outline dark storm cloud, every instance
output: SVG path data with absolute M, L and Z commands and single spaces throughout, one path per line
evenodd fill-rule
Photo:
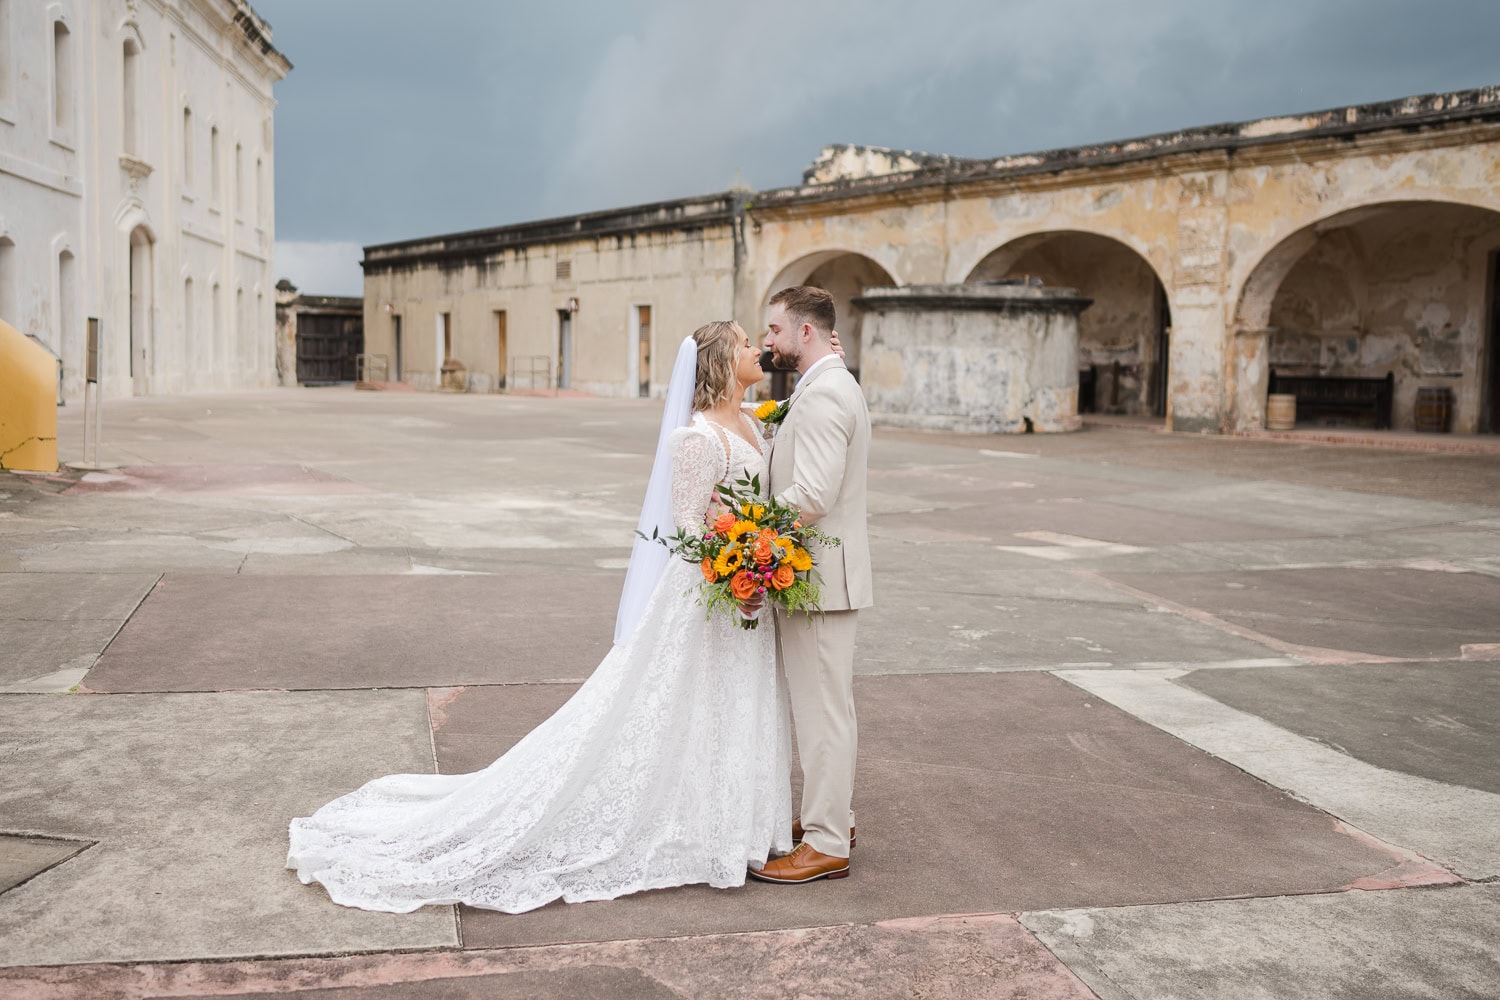
M 1500 82 L 1500 4 L 1490 0 L 1200 0 L 1196 2 L 1072 0 L 865 0 L 859 3 L 769 0 L 754 4 L 578 2 L 552 5 L 450 0 L 253 0 L 296 69 L 277 88 L 277 227 L 281 240 L 377 242 L 720 190 L 738 178 L 759 189 L 791 183 L 826 142 L 852 142 L 975 156 L 999 155 Z

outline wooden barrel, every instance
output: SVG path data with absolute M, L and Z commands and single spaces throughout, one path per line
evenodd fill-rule
M 1271 430 L 1290 430 L 1295 427 L 1296 419 L 1296 396 L 1292 394 L 1269 394 L 1266 411 L 1266 429 Z
M 1414 411 L 1414 426 L 1416 431 L 1425 432 L 1447 433 L 1450 429 L 1452 413 L 1452 393 L 1450 387 L 1418 387 Z

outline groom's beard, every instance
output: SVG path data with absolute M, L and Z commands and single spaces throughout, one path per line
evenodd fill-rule
M 761 351 L 760 366 L 763 371 L 769 373 L 773 371 L 794 371 L 797 367 L 795 359 L 789 359 L 782 355 L 778 355 L 772 350 L 768 348 Z

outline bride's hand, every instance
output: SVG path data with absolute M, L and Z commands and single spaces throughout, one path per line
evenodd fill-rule
M 831 338 L 831 347 L 835 354 L 841 359 L 845 359 L 845 353 L 842 347 L 837 330 L 834 330 Z

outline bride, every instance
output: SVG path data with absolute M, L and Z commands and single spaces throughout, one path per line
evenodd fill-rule
M 743 629 L 725 616 L 709 618 L 697 600 L 701 570 L 648 541 L 637 540 L 627 574 L 611 652 L 566 704 L 489 767 L 467 775 L 405 774 L 379 778 L 291 823 L 288 862 L 303 883 L 320 882 L 336 903 L 370 910 L 408 912 L 426 904 L 459 904 L 517 913 L 552 902 L 608 899 L 647 889 L 702 883 L 722 888 L 743 885 L 747 869 L 791 848 L 790 737 L 785 692 L 775 669 L 774 628 Z M 718 485 L 754 475 L 767 482 L 765 446 L 758 427 L 739 407 L 746 390 L 762 377 L 757 350 L 738 323 L 716 321 L 700 328 L 679 348 L 640 525 L 644 533 L 703 530 Z

